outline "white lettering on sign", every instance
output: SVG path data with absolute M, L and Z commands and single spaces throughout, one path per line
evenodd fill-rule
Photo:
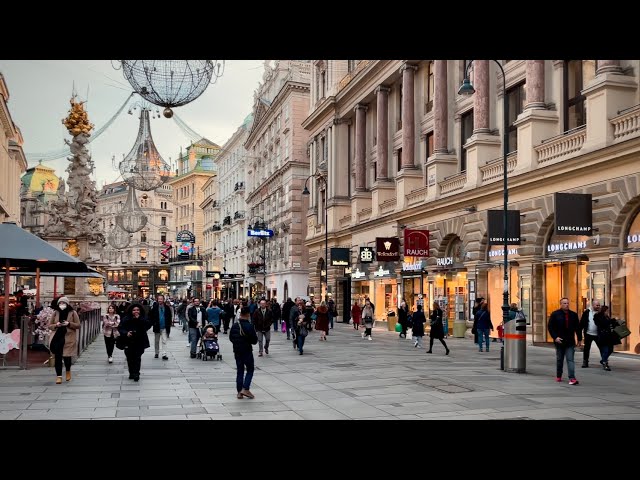
M 411 263 L 407 262 L 403 262 L 402 266 L 402 270 L 405 271 L 421 271 L 423 267 L 423 262 L 421 261 Z
M 362 278 L 366 276 L 365 272 L 363 272 L 358 269 L 356 271 L 351 274 L 351 277 L 355 279 L 357 279 Z
M 588 242 L 584 241 L 580 241 L 576 242 L 568 242 L 556 244 L 549 244 L 547 247 L 547 251 L 550 253 L 562 251 L 579 250 L 586 248 Z
M 558 227 L 558 231 L 563 231 L 582 232 L 590 232 L 592 228 L 591 226 L 565 226 L 559 225 Z
M 489 239 L 491 243 L 504 243 L 504 237 L 490 237 L 490 239 Z M 507 242 L 520 242 L 520 238 L 518 237 L 507 237 Z
M 301 263 L 299 262 L 293 262 L 292 265 L 293 268 L 301 268 Z
M 627 244 L 631 244 L 640 243 L 640 234 L 629 234 L 627 240 Z
M 389 275 L 391 271 L 387 270 L 383 270 L 383 269 L 381 266 L 378 270 L 374 272 L 374 276 L 383 277 L 381 276 Z
M 348 266 L 349 264 L 349 262 L 344 260 L 332 260 L 332 266 Z
M 440 266 L 447 266 L 452 265 L 454 264 L 454 260 L 453 257 L 443 257 L 441 258 L 437 258 L 437 265 Z
M 360 257 L 362 262 L 372 262 L 373 258 L 373 252 L 371 249 L 367 248 L 363 248 L 360 253 Z
M 504 256 L 504 249 L 500 250 L 493 250 L 489 251 L 489 257 L 493 257 Z M 509 249 L 508 251 L 508 255 L 517 255 L 518 253 L 517 247 L 513 249 Z

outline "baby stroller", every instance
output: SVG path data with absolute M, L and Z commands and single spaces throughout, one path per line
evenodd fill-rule
M 209 359 L 221 361 L 222 357 L 219 346 L 218 339 L 214 325 L 207 325 L 204 330 L 200 342 L 200 350 L 196 357 L 205 361 L 209 360 Z

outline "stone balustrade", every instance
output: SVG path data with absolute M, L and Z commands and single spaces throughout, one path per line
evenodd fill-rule
M 405 196 L 406 198 L 407 206 L 413 206 L 422 203 L 426 200 L 428 191 L 428 187 L 424 187 L 419 189 L 414 190 Z
M 538 165 L 548 164 L 555 160 L 562 158 L 577 152 L 581 149 L 585 142 L 586 138 L 586 125 L 569 131 L 563 134 L 544 141 L 541 145 L 535 147 L 538 157 Z
M 341 228 L 348 227 L 351 223 L 352 216 L 350 214 L 339 219 L 339 225 Z
M 492 160 L 480 168 L 483 183 L 487 183 L 503 178 L 504 165 L 504 161 L 503 157 L 499 157 L 498 159 Z M 507 174 L 512 173 L 515 169 L 517 165 L 517 152 L 513 152 L 507 156 Z
M 462 173 L 455 174 L 439 183 L 440 187 L 440 191 L 441 195 L 445 195 L 462 189 L 466 182 L 467 177 L 466 172 L 460 172 Z
M 637 105 L 610 120 L 614 128 L 614 141 L 626 140 L 632 136 L 640 135 L 640 105 Z
M 380 204 L 379 205 L 379 210 L 381 215 L 382 215 L 393 212 L 394 211 L 397 204 L 397 200 L 396 198 L 392 198 L 387 200 Z
M 366 208 L 358 212 L 358 223 L 363 222 L 369 220 L 371 216 L 372 210 L 372 208 Z

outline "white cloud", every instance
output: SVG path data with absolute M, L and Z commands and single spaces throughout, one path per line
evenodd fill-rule
M 81 99 L 87 99 L 87 108 L 91 122 L 98 128 L 105 124 L 115 113 L 132 91 L 121 70 L 115 70 L 109 60 L 47 61 L 24 60 L 20 61 L 0 61 L 0 72 L 4 75 L 10 94 L 8 105 L 14 121 L 23 133 L 25 152 L 49 152 L 64 148 L 64 139 L 71 139 L 61 122 L 69 111 L 69 100 L 74 86 Z M 252 109 L 253 93 L 262 77 L 263 61 L 227 60 L 224 75 L 192 103 L 173 109 L 193 130 L 221 145 L 235 132 Z M 136 115 L 127 115 L 126 109 L 105 132 L 90 145 L 93 159 L 96 165 L 96 178 L 99 184 L 116 180 L 119 174 L 112 166 L 112 156 L 116 156 L 116 163 L 130 151 L 137 134 L 139 121 Z M 157 147 L 164 159 L 175 161 L 181 148 L 189 145 L 190 141 L 173 120 L 162 118 L 151 121 L 152 134 Z M 58 159 L 46 163 L 66 178 L 67 159 Z

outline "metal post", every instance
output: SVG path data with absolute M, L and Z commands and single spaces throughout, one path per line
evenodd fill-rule
M 322 176 L 325 186 L 325 197 L 324 201 L 325 215 L 325 273 L 325 302 L 328 298 L 328 270 L 329 266 L 328 249 L 328 185 L 327 180 Z
M 29 337 L 29 317 L 23 315 L 20 320 L 20 341 L 19 364 L 19 368 L 23 370 L 28 368 L 27 367 L 28 337 Z
M 9 323 L 9 313 L 10 279 L 10 260 L 6 259 L 5 263 L 5 267 L 4 294 L 4 318 L 3 333 L 8 333 Z
M 40 292 L 41 282 L 40 273 L 40 269 L 38 266 L 36 269 L 36 300 L 35 307 L 38 308 L 40 307 Z
M 266 266 L 266 237 L 263 237 L 263 271 L 264 277 L 263 292 L 263 296 L 266 300 L 266 277 L 267 273 Z

